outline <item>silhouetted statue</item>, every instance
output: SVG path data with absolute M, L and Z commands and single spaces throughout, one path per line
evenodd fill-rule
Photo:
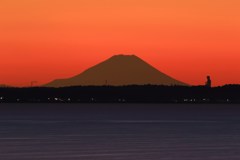
M 207 76 L 207 80 L 205 84 L 206 87 L 211 88 L 212 84 L 212 82 L 210 76 Z

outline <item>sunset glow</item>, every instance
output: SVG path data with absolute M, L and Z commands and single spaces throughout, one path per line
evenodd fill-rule
M 204 84 L 206 75 L 211 75 L 214 86 L 226 84 L 240 83 L 240 0 L 142 0 L 0 0 L 0 84 L 5 84 L 17 86 L 29 86 L 31 81 L 38 81 L 38 85 L 44 84 L 59 78 L 67 78 L 80 73 L 86 69 L 116 54 L 135 54 L 161 71 L 179 80 L 190 84 L 197 85 Z

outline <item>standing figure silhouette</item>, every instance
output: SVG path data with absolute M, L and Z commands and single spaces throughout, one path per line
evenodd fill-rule
M 210 76 L 207 76 L 207 80 L 205 84 L 206 87 L 211 88 L 212 84 L 212 82 Z

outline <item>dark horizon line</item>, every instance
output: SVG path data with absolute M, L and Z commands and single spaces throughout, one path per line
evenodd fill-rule
M 4 85 L 0 85 L 0 88 L 65 88 L 82 87 L 117 87 L 115 88 L 120 87 L 125 87 L 138 86 L 142 87 L 147 86 L 151 86 L 168 87 L 188 87 L 186 88 L 193 87 L 207 87 L 204 85 L 190 85 L 186 86 L 180 85 L 165 85 L 149 84 L 137 84 L 121 85 L 86 85 L 72 86 L 56 87 L 48 87 L 43 85 L 27 86 L 14 86 L 6 85 L 2 84 Z M 232 84 L 227 84 L 215 86 L 210 87 L 212 88 L 216 88 L 228 86 L 240 86 L 240 84 L 234 83 Z
M 151 85 L 139 86 L 135 85 L 129 86 L 108 86 L 86 86 L 54 88 L 44 87 L 15 88 L 0 88 L 0 103 L 232 103 L 230 104 L 236 103 L 240 104 L 240 85 L 227 85 L 220 87 L 196 86 L 157 86 Z

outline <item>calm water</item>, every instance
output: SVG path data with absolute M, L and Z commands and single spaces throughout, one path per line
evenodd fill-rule
M 153 104 L 150 105 L 144 104 L 41 104 L 0 104 L 0 159 L 3 160 L 240 160 L 240 106 L 236 105 L 179 105 Z

